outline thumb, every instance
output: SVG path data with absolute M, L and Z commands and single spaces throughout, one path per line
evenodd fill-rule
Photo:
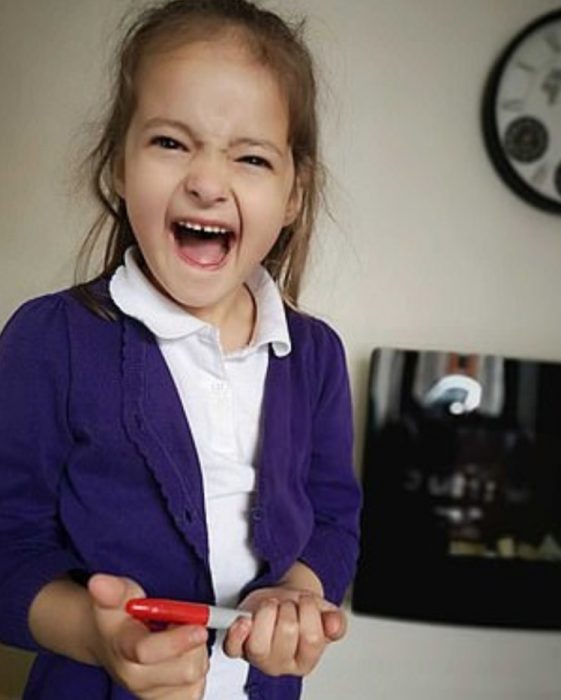
M 135 597 L 144 597 L 145 594 L 142 588 L 135 582 L 130 579 L 106 574 L 94 574 L 90 579 L 88 583 L 88 590 L 96 606 L 105 609 L 123 609 L 128 599 Z
M 99 635 L 98 639 L 97 656 L 101 664 L 109 668 L 104 661 L 110 664 L 118 657 L 133 661 L 137 659 L 137 649 L 139 641 L 149 633 L 143 624 L 139 623 L 128 616 L 124 609 L 127 601 L 133 597 L 144 597 L 145 593 L 137 583 L 127 578 L 104 574 L 94 574 L 88 582 L 88 588 L 93 604 L 94 617 Z

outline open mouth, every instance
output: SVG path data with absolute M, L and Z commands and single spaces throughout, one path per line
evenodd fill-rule
M 235 236 L 233 230 L 217 225 L 205 225 L 188 221 L 180 220 L 172 223 L 172 229 L 175 240 L 181 251 L 182 256 L 190 262 L 202 267 L 214 267 L 220 265 L 226 258 L 232 246 Z

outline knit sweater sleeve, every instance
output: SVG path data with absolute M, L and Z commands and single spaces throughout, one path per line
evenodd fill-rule
M 69 355 L 64 298 L 60 295 L 51 295 L 27 303 L 16 312 L 0 336 L 0 598 L 0 640 L 7 644 L 34 650 L 38 648 L 28 629 L 28 610 L 35 596 L 45 584 L 67 571 L 80 567 L 80 563 L 61 527 L 58 510 L 57 489 L 73 440 L 67 417 L 67 398 L 70 384 Z
M 317 391 L 313 419 L 312 450 L 308 492 L 314 506 L 315 520 L 313 532 L 300 558 L 305 563 L 316 573 L 322 582 L 326 599 L 339 604 L 354 575 L 359 547 L 358 526 L 361 495 L 353 469 L 353 434 L 351 396 L 345 355 L 342 343 L 337 334 L 325 324 L 316 320 L 315 356 L 314 361 Z

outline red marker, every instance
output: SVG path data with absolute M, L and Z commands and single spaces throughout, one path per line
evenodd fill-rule
M 126 610 L 130 615 L 143 622 L 161 622 L 175 624 L 187 624 L 200 625 L 214 629 L 228 629 L 236 619 L 242 617 L 250 619 L 252 616 L 250 612 L 212 606 L 199 603 L 182 602 L 168 599 L 139 598 L 129 600 L 126 605 Z

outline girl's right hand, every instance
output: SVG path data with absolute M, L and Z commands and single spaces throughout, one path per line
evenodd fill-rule
M 92 603 L 94 627 L 96 632 L 91 651 L 94 657 L 118 683 L 142 700 L 199 700 L 203 697 L 209 664 L 206 643 L 208 634 L 205 628 L 198 626 L 184 625 L 152 633 L 143 623 L 131 618 L 123 609 L 130 598 L 143 597 L 146 593 L 132 580 L 98 573 L 89 580 L 88 588 Z

